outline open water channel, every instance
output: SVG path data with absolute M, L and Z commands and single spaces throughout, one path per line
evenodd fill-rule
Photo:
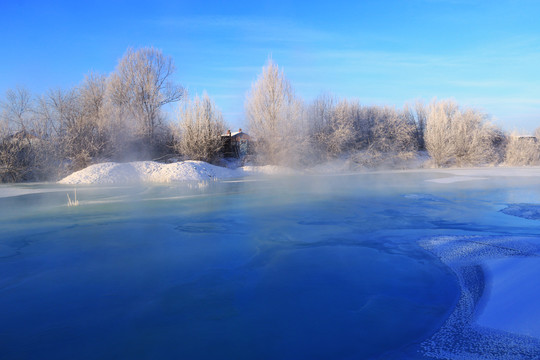
M 498 319 L 502 308 L 507 319 L 520 311 L 507 302 L 501 285 L 512 286 L 512 278 L 500 278 L 501 266 L 539 269 L 540 223 L 533 213 L 540 202 L 540 177 L 499 177 L 443 180 L 450 175 L 429 171 L 416 171 L 327 176 L 293 176 L 285 178 L 253 178 L 201 183 L 125 186 L 77 186 L 79 206 L 67 207 L 67 193 L 73 199 L 74 187 L 52 184 L 0 185 L 0 359 L 455 359 L 534 359 L 540 357 L 539 330 L 527 322 L 540 323 L 540 311 L 524 299 L 537 312 L 508 327 Z M 528 282 L 538 276 L 529 276 L 512 291 L 536 297 L 540 291 Z M 517 213 L 503 212 L 512 205 Z

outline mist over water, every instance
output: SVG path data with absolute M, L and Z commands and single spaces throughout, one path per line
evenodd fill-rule
M 73 194 L 74 187 L 45 184 L 0 187 L 0 254 L 0 358 L 109 359 L 283 359 L 444 358 L 483 358 L 449 339 L 441 337 L 440 330 L 448 327 L 463 296 L 463 277 L 440 253 L 424 245 L 445 236 L 460 242 L 464 236 L 483 236 L 485 245 L 504 236 L 521 237 L 534 244 L 538 231 L 538 222 L 499 211 L 509 204 L 523 204 L 540 198 L 539 182 L 533 178 L 505 178 L 450 183 L 429 181 L 445 177 L 434 172 L 397 172 L 332 176 L 312 176 L 212 182 L 201 187 L 191 183 L 113 187 L 77 187 L 79 206 L 67 207 L 66 193 Z M 474 307 L 465 322 L 474 326 L 476 315 Z M 489 279 L 480 277 L 476 284 L 490 289 Z M 504 359 L 504 342 L 493 339 Z M 485 290 L 477 295 L 489 304 Z M 483 318 L 485 324 L 493 323 L 493 319 Z

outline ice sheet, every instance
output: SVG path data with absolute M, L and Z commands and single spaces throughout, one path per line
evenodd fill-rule
M 540 308 L 539 304 L 540 294 L 540 257 L 536 256 L 527 258 L 517 257 L 486 260 L 483 266 L 489 279 L 489 299 L 476 320 L 478 325 L 508 332 L 540 338 Z
M 537 325 L 533 325 L 527 318 L 527 309 L 534 311 L 528 313 L 529 319 L 537 319 L 539 311 L 535 306 L 535 300 L 540 292 L 533 274 L 540 270 L 540 241 L 535 237 L 489 236 L 444 236 L 421 240 L 420 245 L 432 252 L 455 272 L 461 287 L 461 296 L 456 308 L 447 321 L 434 336 L 422 344 L 425 355 L 438 359 L 537 359 L 540 355 L 540 339 Z M 515 276 L 523 272 L 522 278 Z M 514 291 L 510 295 L 507 290 Z M 509 282 L 509 276 L 514 278 Z
M 438 183 L 446 184 L 458 182 L 468 181 L 487 180 L 487 178 L 483 177 L 460 176 L 459 176 L 455 176 L 451 177 L 449 177 L 433 179 L 426 180 L 428 181 Z
M 478 359 L 539 359 L 538 314 L 530 298 L 536 298 L 534 276 L 538 271 L 538 225 L 531 200 L 540 198 L 539 180 L 534 177 L 458 174 L 437 170 L 369 172 L 344 176 L 265 177 L 263 181 L 208 181 L 201 187 L 186 182 L 122 186 L 77 186 L 80 207 L 66 206 L 66 192 L 73 192 L 74 185 L 8 186 L 6 193 L 17 194 L 8 188 L 27 188 L 42 193 L 0 198 L 0 273 L 1 306 L 0 321 L 8 331 L 0 332 L 0 355 L 9 358 L 67 354 L 82 360 L 87 339 L 98 339 L 87 358 L 105 357 L 114 351 L 129 358 L 144 351 L 156 358 L 172 357 L 200 359 L 220 357 L 274 359 L 291 350 L 291 358 Z M 445 186 L 425 180 L 450 177 L 487 177 L 488 181 L 465 181 Z M 140 167 L 149 176 L 159 167 Z M 513 213 L 499 211 L 507 206 Z

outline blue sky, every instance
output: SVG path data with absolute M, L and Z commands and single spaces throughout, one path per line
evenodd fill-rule
M 350 1 L 298 2 L 282 1 L 111 1 L 2 1 L 0 13 L 0 92 L 21 84 L 39 94 L 50 88 L 65 88 L 77 85 L 90 70 L 109 74 L 128 47 L 155 46 L 174 58 L 177 68 L 175 78 L 193 94 L 207 91 L 221 109 L 232 128 L 244 125 L 243 106 L 245 96 L 270 55 L 285 72 L 298 94 L 308 102 L 323 91 L 340 97 L 354 98 L 365 104 L 401 105 L 418 99 L 453 98 L 461 104 L 478 108 L 492 115 L 494 121 L 508 130 L 531 131 L 540 125 L 540 4 L 537 0 L 495 1 L 449 0 Z

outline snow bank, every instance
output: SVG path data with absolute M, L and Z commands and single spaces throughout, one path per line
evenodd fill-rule
M 457 176 L 484 177 L 540 177 L 540 167 L 504 167 L 501 166 L 497 167 L 469 168 L 431 169 L 436 172 L 440 172 L 450 174 Z
M 93 165 L 74 173 L 59 181 L 62 184 L 109 184 L 126 183 L 149 182 L 164 183 L 178 181 L 197 181 L 210 180 L 216 178 L 226 178 L 242 176 L 241 171 L 224 168 L 216 166 L 200 161 L 187 161 L 168 164 L 163 164 L 151 161 L 138 161 L 140 162 L 120 163 L 115 163 L 111 162 Z
M 137 161 L 139 162 L 121 163 L 115 163 L 111 162 L 93 165 L 74 173 L 59 181 L 62 184 L 116 184 L 145 182 L 158 183 L 162 183 L 186 181 L 200 181 L 241 177 L 253 174 L 276 175 L 286 175 L 293 174 L 294 170 L 283 167 L 270 165 L 266 166 L 247 166 L 242 168 L 232 169 L 216 166 L 200 161 L 186 161 L 168 164 L 164 164 L 151 161 Z
M 58 182 L 62 184 L 112 184 L 146 182 L 161 183 L 184 181 L 200 181 L 218 179 L 237 178 L 252 175 L 291 175 L 305 173 L 324 175 L 346 174 L 351 173 L 350 163 L 343 160 L 336 160 L 308 169 L 303 172 L 286 167 L 273 165 L 259 166 L 245 166 L 234 169 L 216 166 L 200 161 L 186 161 L 169 164 L 164 164 L 151 161 L 144 161 L 125 163 L 115 163 L 111 162 L 94 165 L 74 173 Z M 540 167 L 525 167 L 515 168 L 497 167 L 495 168 L 439 169 L 421 169 L 399 170 L 371 171 L 371 173 L 382 173 L 398 171 L 423 172 L 427 171 L 437 174 L 443 174 L 447 176 L 425 180 L 442 184 L 452 184 L 456 182 L 487 180 L 492 177 L 540 177 Z
M 516 177 L 540 177 L 540 167 L 486 167 L 482 168 L 465 168 L 435 169 L 430 169 L 426 171 L 446 175 L 446 177 L 442 177 L 424 180 L 426 181 L 441 184 L 453 184 L 459 182 L 488 180 L 491 178 Z
M 460 298 L 453 312 L 442 327 L 429 339 L 421 344 L 425 356 L 438 359 L 540 359 L 540 327 L 525 320 L 529 315 L 538 313 L 537 301 L 539 293 L 536 279 L 540 265 L 540 246 L 536 237 L 504 236 L 440 236 L 422 240 L 418 244 L 435 255 L 454 272 L 461 287 Z M 507 322 L 506 320 L 514 317 L 520 321 Z

